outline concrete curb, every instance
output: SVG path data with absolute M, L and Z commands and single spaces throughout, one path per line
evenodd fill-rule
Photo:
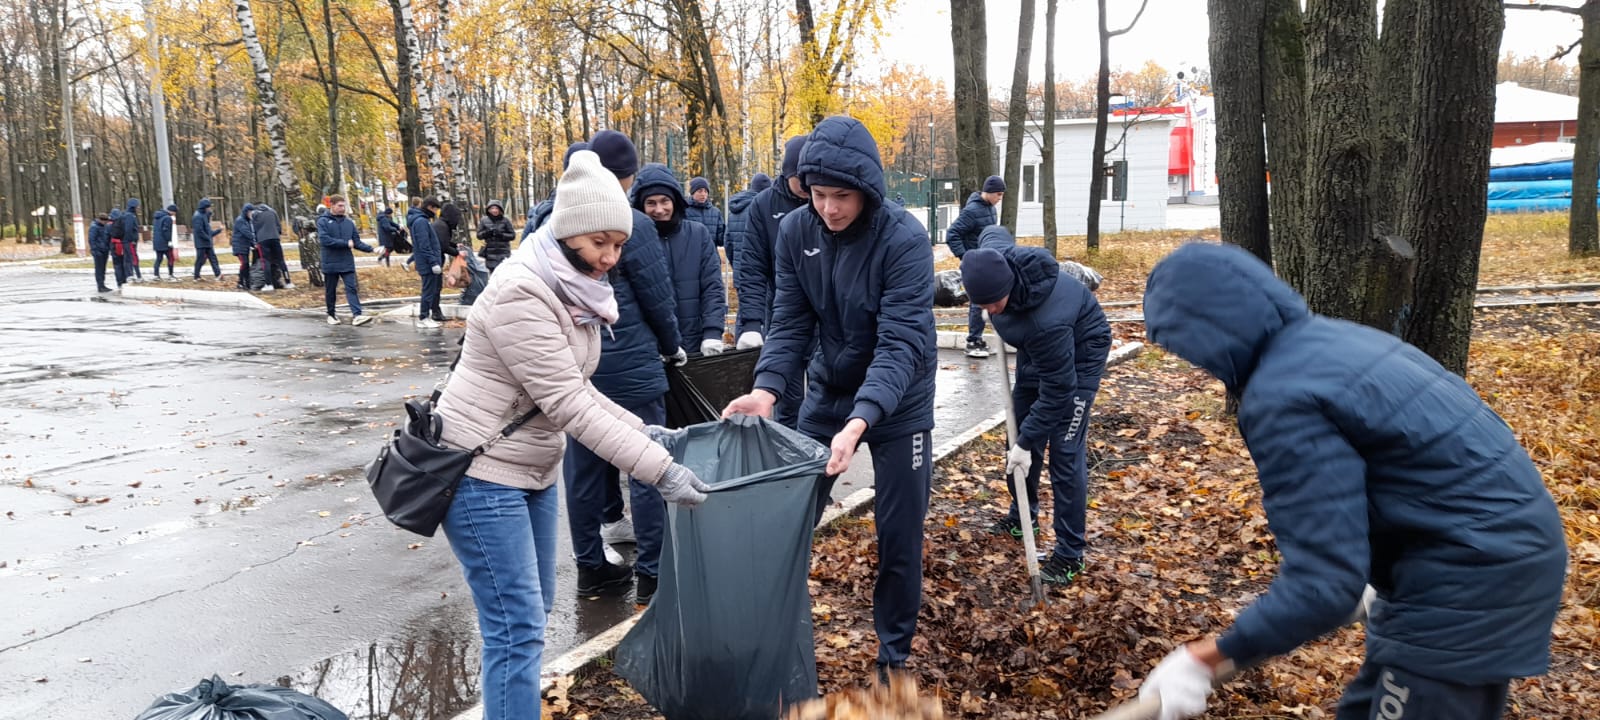
M 637 613 L 584 642 L 544 665 L 540 679 L 541 693 L 550 689 L 556 679 L 574 674 L 611 654 L 626 634 L 636 624 L 642 613 Z M 1005 412 L 1001 411 L 984 419 L 956 436 L 932 449 L 933 461 L 939 462 L 1005 421 Z M 822 518 L 820 526 L 827 526 L 844 517 L 858 515 L 871 507 L 875 492 L 870 487 L 858 490 L 845 498 L 839 506 L 828 508 Z M 1115 349 L 1107 359 L 1107 367 L 1118 365 L 1137 357 L 1143 350 L 1143 343 L 1134 342 Z M 482 720 L 482 705 L 478 704 L 456 716 L 453 720 Z
M 124 285 L 118 292 L 121 298 L 140 300 L 152 300 L 256 310 L 276 310 L 276 308 L 251 294 L 240 292 L 212 291 L 181 289 L 166 289 L 155 287 L 146 287 L 142 284 Z

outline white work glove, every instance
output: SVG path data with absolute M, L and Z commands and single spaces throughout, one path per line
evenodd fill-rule
M 684 465 L 673 462 L 656 484 L 656 488 L 665 501 L 691 508 L 703 503 L 711 489 Z
M 686 351 L 681 347 L 677 349 L 676 353 L 670 356 L 661 356 L 662 361 L 675 367 L 681 367 L 687 364 L 688 356 Z
M 1374 604 L 1377 598 L 1376 590 L 1370 585 L 1366 585 L 1363 592 L 1358 609 L 1358 615 L 1355 621 L 1362 622 L 1369 622 L 1374 608 Z
M 442 274 L 442 267 L 439 265 L 434 265 L 431 269 L 432 274 L 438 275 Z
M 709 356 L 718 355 L 722 353 L 724 349 L 723 342 L 719 339 L 706 339 L 702 341 L 700 349 L 702 355 Z
M 1026 475 L 1032 467 L 1032 453 L 1014 444 L 1008 452 L 1006 460 L 1006 473 L 1009 478 L 1019 474 Z
M 1213 671 L 1197 658 L 1184 646 L 1179 646 L 1166 656 L 1146 678 L 1140 688 L 1139 697 L 1141 701 L 1158 696 L 1161 705 L 1157 720 L 1185 720 L 1199 716 L 1205 712 L 1208 698 L 1212 691 Z
M 736 343 L 736 349 L 743 350 L 762 347 L 764 343 L 763 337 L 759 332 L 753 331 L 746 331 L 738 336 Z
M 669 429 L 659 425 L 647 424 L 643 429 L 644 434 L 657 444 L 666 445 L 666 441 L 671 440 L 681 435 L 684 431 Z

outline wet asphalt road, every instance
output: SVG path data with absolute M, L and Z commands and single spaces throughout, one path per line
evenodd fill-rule
M 0 266 L 0 409 L 0 598 L 0 718 L 131 718 L 162 693 L 189 686 L 214 673 L 231 682 L 280 682 L 323 697 L 357 718 L 449 718 L 477 696 L 477 641 L 471 600 L 442 536 L 427 540 L 393 528 L 378 513 L 359 471 L 403 412 L 402 398 L 428 392 L 451 358 L 459 330 L 419 331 L 399 323 L 331 327 L 304 315 L 87 300 L 93 281 L 79 274 Z M 999 407 L 992 367 L 945 350 L 939 384 L 937 444 L 969 427 Z M 547 637 L 547 658 L 557 655 L 632 612 L 627 598 L 578 599 L 569 554 L 562 552 L 556 608 Z M 864 451 L 834 492 L 837 499 L 870 482 L 870 459 Z

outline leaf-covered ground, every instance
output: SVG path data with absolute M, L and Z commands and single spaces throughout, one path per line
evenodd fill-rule
M 1019 544 L 984 531 L 1004 508 L 1000 436 L 992 432 L 940 463 L 926 529 L 925 599 L 911 667 L 926 696 L 939 699 L 948 717 L 1025 718 L 1086 718 L 1136 694 L 1138 681 L 1173 644 L 1224 628 L 1233 613 L 1269 584 L 1277 560 L 1247 453 L 1222 408 L 1220 386 L 1186 364 L 1157 351 L 1112 371 L 1100 394 L 1091 431 L 1090 568 L 1075 586 L 1053 592 L 1049 606 L 1030 608 Z M 1509 719 L 1590 719 L 1600 701 L 1600 431 L 1600 309 L 1549 310 L 1483 313 L 1469 380 L 1508 420 L 1541 468 L 1566 518 L 1573 558 L 1566 601 L 1555 632 L 1551 674 L 1513 683 Z M 870 516 L 845 522 L 817 536 L 811 581 L 819 672 L 824 694 L 868 686 L 876 647 L 870 620 L 870 589 L 876 561 Z M 1362 631 L 1348 628 L 1246 674 L 1219 692 L 1208 718 L 1325 718 L 1362 657 Z M 626 684 L 601 667 L 563 689 L 554 718 L 656 718 Z M 860 702 L 825 717 L 868 718 Z

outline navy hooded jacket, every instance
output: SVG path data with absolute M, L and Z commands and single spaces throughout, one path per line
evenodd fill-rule
M 393 249 L 395 240 L 400 232 L 400 228 L 393 218 L 393 212 L 391 208 L 387 208 L 379 214 L 377 225 L 377 238 L 380 246 L 389 249 Z
M 243 206 L 239 215 L 233 220 L 230 241 L 231 254 L 238 256 L 247 256 L 255 245 L 254 232 L 251 216 L 254 207 L 248 203 Z
M 191 218 L 191 235 L 196 249 L 213 249 L 213 238 L 221 231 L 214 231 L 211 227 L 211 215 L 210 210 L 212 203 L 210 199 L 202 199 L 197 206 L 197 210 Z
M 90 222 L 88 233 L 88 240 L 91 251 L 99 253 L 109 253 L 112 249 L 109 233 L 109 224 L 103 224 L 96 219 Z
M 348 215 L 335 215 L 330 213 L 318 216 L 316 223 L 317 235 L 321 250 L 321 269 L 324 274 L 330 274 L 355 272 L 355 263 L 350 243 L 354 240 L 356 248 L 369 253 L 374 251 L 373 247 L 362 242 L 354 222 Z
M 1038 400 L 1018 429 L 1018 444 L 1030 451 L 1040 451 L 1054 432 L 1073 419 L 1072 393 L 1079 388 L 1098 388 L 1113 339 L 1109 324 L 1095 296 L 1082 284 L 1063 270 L 1051 254 L 1042 248 L 1007 246 L 996 247 L 985 241 L 985 247 L 995 247 L 1005 258 L 1013 274 L 1013 286 L 1004 311 L 989 318 L 1001 340 L 1017 348 L 1017 387 L 1038 387 Z
M 1238 425 L 1258 470 L 1266 516 L 1283 560 L 1271 588 L 1241 613 L 1218 644 L 1222 652 L 1240 664 L 1283 653 L 1344 623 L 1368 582 L 1379 592 L 1366 631 L 1368 660 L 1469 686 L 1540 674 L 1547 668 L 1552 625 L 1560 603 L 1566 560 L 1562 521 L 1538 471 L 1505 422 L 1465 382 L 1409 343 L 1372 328 L 1310 313 L 1301 297 L 1252 255 L 1236 246 L 1192 244 L 1181 248 L 1153 268 L 1143 300 L 1149 338 L 1204 369 L 1240 396 Z
M 432 217 L 420 207 L 414 207 L 408 210 L 407 217 L 408 230 L 413 244 L 413 257 L 415 264 L 415 271 L 421 276 L 432 274 L 432 267 L 443 265 L 443 256 L 442 247 L 432 225 Z
M 648 196 L 665 194 L 673 201 L 674 211 L 671 221 L 653 223 L 662 242 L 675 299 L 677 327 L 688 352 L 699 354 L 699 340 L 711 339 L 722 340 L 727 310 L 726 292 L 723 284 L 719 257 L 706 226 L 685 217 L 685 199 L 677 180 L 666 166 L 658 163 L 648 163 L 638 172 L 632 192 L 634 208 L 642 210 Z
M 120 239 L 125 243 L 131 245 L 135 244 L 139 241 L 141 227 L 136 213 L 140 202 L 136 199 L 129 198 L 124 211 L 120 216 L 114 218 L 110 237 Z
M 716 246 L 721 247 L 725 244 L 726 223 L 720 208 L 708 202 L 704 203 L 697 202 L 690 198 L 685 209 L 688 219 L 699 223 L 706 227 Z
M 734 263 L 735 281 L 739 302 L 735 335 L 753 331 L 765 335 L 770 332 L 769 324 L 775 293 L 775 250 L 782 220 L 797 209 L 807 205 L 807 200 L 790 192 L 787 176 L 780 175 L 769 188 L 759 192 L 751 202 L 745 224 L 740 230 L 740 235 L 727 241 L 739 251 L 739 261 Z
M 601 358 L 592 379 L 593 384 L 610 399 L 625 407 L 633 408 L 661 399 L 667 390 L 666 372 L 660 357 L 674 355 L 682 345 L 677 322 L 673 286 L 663 245 L 650 218 L 642 212 L 633 210 L 633 228 L 630 238 L 624 245 L 617 265 L 608 274 L 619 309 L 619 320 L 601 334 L 602 348 Z
M 956 258 L 961 258 L 967 250 L 979 247 L 979 235 L 984 228 L 997 224 L 997 214 L 994 206 L 983 200 L 981 193 L 974 192 L 969 197 L 956 220 L 950 224 L 946 231 L 946 243 Z
M 257 243 L 281 240 L 281 221 L 277 213 L 269 205 L 257 202 L 254 206 L 254 213 L 252 217 L 252 224 L 254 232 L 254 237 Z
M 529 219 L 523 229 L 521 239 L 524 239 L 547 222 L 553 210 L 555 196 L 553 192 L 551 196 L 542 201 L 529 211 Z
M 746 189 L 732 195 L 728 203 L 728 213 L 724 244 L 726 257 L 736 279 L 738 265 L 741 259 L 739 242 L 747 231 L 749 220 L 748 212 L 758 191 Z
M 784 219 L 776 252 L 776 290 L 769 330 L 756 371 L 755 386 L 781 397 L 788 378 L 806 370 L 811 388 L 801 409 L 799 430 L 814 436 L 830 436 L 851 418 L 862 418 L 869 427 L 862 439 L 869 442 L 889 440 L 932 429 L 937 346 L 933 314 L 934 274 L 931 248 L 922 225 L 902 208 L 884 202 L 885 184 L 875 141 L 859 120 L 834 116 L 817 125 L 801 155 L 798 174 L 809 182 L 823 175 L 829 185 L 862 191 L 865 204 L 856 222 L 839 233 L 830 232 L 814 210 L 793 213 Z M 820 345 L 816 354 L 807 353 L 814 337 Z
M 165 209 L 159 209 L 152 216 L 152 236 L 153 250 L 158 253 L 166 253 L 170 250 L 173 230 L 173 218 L 171 212 Z

